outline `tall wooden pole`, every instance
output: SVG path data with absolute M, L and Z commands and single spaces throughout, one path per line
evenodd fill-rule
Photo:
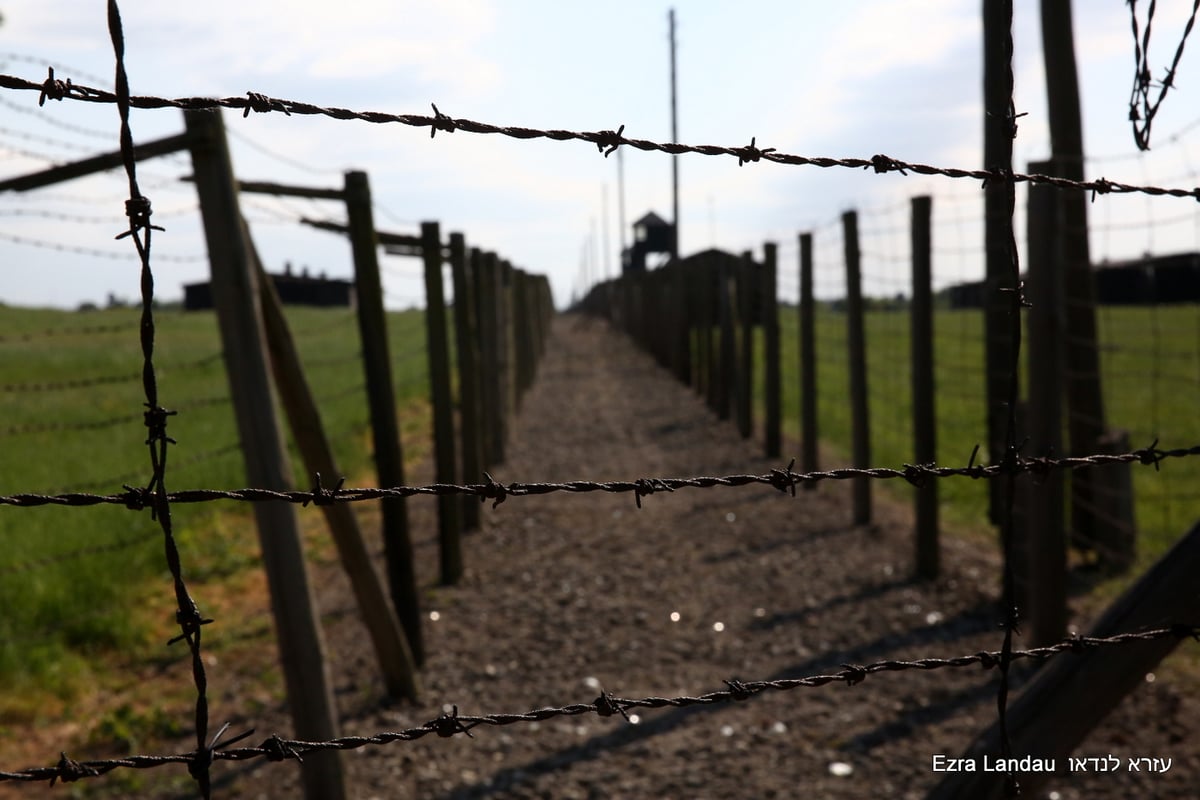
M 1009 224 L 1008 189 L 1003 182 L 997 181 L 985 185 L 985 273 L 984 290 L 985 384 L 984 390 L 988 456 L 991 461 L 999 462 L 1005 454 L 1009 388 L 1012 377 L 1014 342 L 1012 338 L 1011 297 L 1001 289 L 1012 290 L 1012 245 Z M 1016 121 L 1010 104 L 1011 68 L 1010 27 L 1006 9 L 1011 9 L 1011 0 L 983 0 L 983 23 L 984 167 L 988 169 L 1007 168 L 1011 163 Z M 1004 481 L 989 481 L 990 517 L 994 524 L 1000 525 Z
M 764 451 L 767 458 L 778 458 L 782 452 L 781 410 L 782 398 L 780 343 L 777 294 L 777 245 L 771 241 L 764 245 L 764 258 L 762 266 L 761 295 L 760 301 L 763 312 L 762 323 L 764 334 L 764 362 L 765 422 Z
M 911 373 L 914 446 L 914 463 L 921 465 L 933 464 L 936 460 L 936 427 L 931 239 L 931 222 L 932 200 L 928 195 L 912 198 L 911 250 L 912 254 L 911 354 Z M 939 572 L 939 542 L 938 481 L 933 480 L 915 489 L 915 571 L 918 577 L 927 580 L 937 579 Z
M 1090 259 L 1087 216 L 1088 194 L 1074 190 L 1062 196 L 1062 246 L 1066 363 L 1070 366 L 1065 379 L 1069 449 L 1074 456 L 1095 453 L 1106 429 L 1095 311 L 1096 300 Z M 1070 0 L 1041 0 L 1040 8 L 1052 157 L 1061 177 L 1080 182 L 1084 179 L 1084 152 L 1078 80 L 1073 36 Z M 1095 470 L 1080 470 L 1070 473 L 1074 534 L 1085 544 L 1107 538 L 1100 529 L 1108 522 L 1096 515 Z
M 843 214 L 843 233 L 846 274 L 846 310 L 850 406 L 852 425 L 852 459 L 854 468 L 865 469 L 870 467 L 870 435 L 864 312 L 861 284 L 861 252 L 859 246 L 857 214 L 854 210 Z M 871 480 L 865 477 L 853 478 L 853 519 L 855 524 L 868 524 L 871 520 Z
M 439 223 L 423 221 L 421 228 L 426 294 L 426 326 L 435 451 L 435 479 L 437 483 L 452 484 L 456 482 L 455 440 L 449 356 L 442 270 L 443 259 Z M 438 495 L 438 510 L 441 576 L 442 585 L 453 585 L 464 573 L 460 539 L 459 499 L 452 495 Z
M 801 447 L 801 469 L 806 472 L 818 471 L 816 350 L 815 335 L 815 302 L 813 294 L 813 254 L 811 233 L 804 233 L 799 235 L 800 271 L 799 279 L 800 291 L 798 312 L 799 348 Z M 814 490 L 818 484 L 814 482 L 805 482 L 804 488 Z
M 292 474 L 272 397 L 262 320 L 259 314 L 257 281 L 242 232 L 242 221 L 223 122 L 219 112 L 185 112 L 212 274 L 212 288 L 248 483 L 256 488 L 283 491 L 292 490 Z M 315 741 L 337 737 L 336 713 L 324 660 L 324 646 L 311 594 L 294 506 L 286 503 L 255 503 L 254 508 L 265 571 L 268 579 L 280 657 L 297 739 Z M 305 795 L 309 799 L 345 797 L 342 763 L 336 751 L 307 754 L 301 766 Z
M 677 88 L 675 23 L 675 12 L 673 8 L 669 10 L 670 68 L 671 94 L 671 130 L 672 142 L 678 142 Z M 673 206 L 671 248 L 671 261 L 678 261 L 679 255 L 679 236 L 680 222 L 679 199 L 679 155 L 672 155 L 672 190 Z
M 355 267 L 357 311 L 371 417 L 375 460 L 380 487 L 404 486 L 404 464 L 397 420 L 377 249 L 378 239 L 374 225 L 368 176 L 362 171 L 346 172 L 344 195 L 347 209 L 349 233 Z M 404 497 L 390 497 L 381 500 L 384 542 L 389 584 L 397 614 L 408 638 L 414 658 L 420 666 L 425 656 L 421 624 L 420 606 Z
M 481 480 L 484 469 L 482 411 L 480 396 L 480 364 L 478 336 L 477 298 L 473 273 L 478 267 L 480 251 L 472 249 L 468 257 L 463 233 L 451 233 L 449 238 L 452 275 L 455 299 L 454 306 L 455 338 L 458 356 L 459 399 L 463 470 L 462 477 L 467 481 Z M 466 495 L 462 497 L 461 512 L 464 531 L 478 529 L 480 525 L 480 503 L 472 496 Z
M 750 251 L 745 251 L 736 266 L 737 310 L 739 337 L 739 352 L 737 373 L 736 402 L 738 428 L 744 439 L 752 436 L 753 418 L 754 328 L 753 299 L 757 287 L 754 278 L 755 264 Z
M 1062 453 L 1062 402 L 1067 340 L 1063 309 L 1063 224 L 1068 196 L 1051 185 L 1030 185 L 1027 215 L 1027 295 L 1032 303 L 1027 316 L 1027 373 L 1029 378 L 1026 452 L 1032 457 Z M 1064 638 L 1067 626 L 1067 540 L 1064 528 L 1063 472 L 1051 470 L 1033 480 L 1032 476 L 1022 476 L 1023 524 L 1015 533 L 1025 557 L 1017 565 L 1024 579 L 1024 631 L 1031 647 L 1047 646 Z M 1054 161 L 1029 164 L 1030 171 L 1057 176 L 1059 165 Z

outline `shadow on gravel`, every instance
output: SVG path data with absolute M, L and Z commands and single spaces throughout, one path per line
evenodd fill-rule
M 919 585 L 917 581 L 911 578 L 898 578 L 891 581 L 864 587 L 854 592 L 832 597 L 820 604 L 795 610 L 774 613 L 768 616 L 755 619 L 749 626 L 754 630 L 768 630 L 784 625 L 792 625 L 804 622 L 810 617 L 821 614 L 842 606 L 851 605 L 870 600 L 904 588 Z
M 858 532 L 859 528 L 852 526 L 833 526 L 818 528 L 798 534 L 787 532 L 779 538 L 744 546 L 734 547 L 722 553 L 710 555 L 702 559 L 702 563 L 718 563 L 743 557 L 765 555 L 779 550 L 795 548 L 814 542 L 848 535 Z
M 845 742 L 844 749 L 854 752 L 866 753 L 880 746 L 912 735 L 922 726 L 942 723 L 968 707 L 987 702 L 994 702 L 997 694 L 996 682 L 988 680 L 966 689 L 953 693 L 943 699 L 898 713 L 896 717 L 870 730 L 859 734 Z M 1014 664 L 1010 674 L 1010 691 L 1017 691 L 1034 672 L 1025 665 Z
M 609 751 L 671 732 L 696 717 L 721 712 L 733 706 L 728 703 L 677 708 L 662 712 L 647 711 L 638 725 L 625 725 L 520 766 L 500 770 L 485 783 L 457 787 L 442 795 L 443 800 L 464 800 L 488 797 L 511 790 L 530 779 L 594 759 Z M 840 671 L 843 663 L 867 663 L 888 658 L 914 657 L 918 653 L 929 656 L 928 645 L 947 642 L 996 629 L 997 614 L 994 603 L 986 602 L 932 625 L 883 636 L 863 645 L 827 653 L 791 666 L 770 676 L 767 680 L 784 680 Z M 978 686 L 952 695 L 932 709 L 917 709 L 852 740 L 852 746 L 872 748 L 889 741 L 911 735 L 919 726 L 937 721 L 994 696 L 991 680 Z M 952 657 L 962 653 L 954 652 L 938 654 Z M 908 652 L 897 652 L 904 647 Z

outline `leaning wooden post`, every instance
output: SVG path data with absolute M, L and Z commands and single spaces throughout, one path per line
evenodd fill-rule
M 359 613 L 370 636 L 388 693 L 393 697 L 418 700 L 419 688 L 415 662 L 402 629 L 393 613 L 388 597 L 372 565 L 372 560 L 351 507 L 344 502 L 318 503 L 326 519 L 358 605 Z M 330 485 L 341 476 L 284 314 L 282 304 L 271 280 L 267 276 L 244 221 L 246 247 L 257 276 L 260 303 L 273 375 L 295 440 L 309 474 L 320 476 Z
M 1147 675 L 1185 639 L 1179 635 L 1145 641 L 1124 643 L 1118 647 L 1093 648 L 1081 653 L 1062 653 L 1048 663 L 1008 706 L 1007 729 L 1003 734 L 996 722 L 969 746 L 963 756 L 982 766 L 984 757 L 995 760 L 1007 735 L 1012 753 L 1038 759 L 1056 759 L 1059 774 L 1067 767 L 1066 760 L 1091 732 L 1128 695 L 1145 685 Z M 1200 570 L 1200 523 L 1196 524 L 1101 616 L 1086 636 L 1099 638 L 1165 627 L 1174 623 L 1191 623 L 1200 618 L 1200 594 L 1195 577 Z M 1006 796 L 1004 771 L 950 772 L 927 796 L 927 800 L 947 800 L 964 797 L 997 800 Z M 1050 771 L 1021 772 L 1020 777 L 1022 795 L 1036 796 L 1040 786 L 1054 775 Z
M 257 281 L 242 232 L 242 219 L 222 118 L 218 112 L 185 112 L 185 116 L 212 273 L 212 289 L 248 482 L 256 488 L 278 491 L 291 491 L 291 468 L 273 404 L 262 321 L 258 309 Z M 268 579 L 280 657 L 296 738 L 309 741 L 330 740 L 338 735 L 336 714 L 324 659 L 324 647 L 308 579 L 294 505 L 286 503 L 254 503 L 264 569 Z M 345 792 L 341 759 L 335 751 L 307 753 L 301 767 L 306 798 L 344 798 Z
M 450 254 L 455 300 L 455 311 L 454 315 L 458 361 L 459 398 L 462 460 L 463 464 L 462 477 L 467 483 L 480 480 L 484 471 L 480 389 L 480 361 L 478 343 L 477 301 L 473 271 L 477 269 L 479 250 L 472 249 L 468 258 L 463 233 L 451 233 L 449 238 Z M 462 495 L 461 510 L 464 531 L 480 528 L 480 502 L 471 495 Z
M 911 337 L 911 378 L 914 443 L 914 464 L 931 466 L 936 460 L 936 429 L 931 243 L 931 199 L 928 195 L 912 198 L 911 250 L 912 254 L 912 301 L 910 309 Z M 927 580 L 937 579 L 939 572 L 938 480 L 930 480 L 915 489 L 915 572 L 918 577 Z
M 374 225 L 368 177 L 364 171 L 345 172 L 345 196 L 350 240 L 355 268 L 357 317 L 362 345 L 378 483 L 385 488 L 405 485 L 404 464 L 397 420 L 377 250 L 378 240 Z M 389 584 L 397 615 L 404 629 L 415 660 L 420 666 L 425 658 L 419 600 L 404 497 L 388 497 L 381 500 L 383 536 Z
M 1062 257 L 1063 212 L 1061 190 L 1042 184 L 1029 186 L 1028 229 L 1027 283 L 1031 306 L 1027 313 L 1027 373 L 1029 377 L 1026 455 L 1035 456 L 1062 454 L 1064 376 L 1067 372 Z M 1064 504 L 1064 472 L 1051 469 L 1033 481 L 1032 476 L 1021 476 L 1023 525 L 1014 528 L 1013 537 L 1021 537 L 1025 559 L 1019 571 L 1025 576 L 1025 632 L 1032 647 L 1045 646 L 1061 640 L 1067 631 L 1067 540 Z M 1048 175 L 1056 175 L 1053 162 L 1030 163 L 1029 170 Z
M 426 324 L 435 454 L 435 482 L 453 485 L 456 481 L 455 437 L 450 377 L 450 368 L 442 269 L 443 260 L 439 223 L 425 221 L 420 225 L 426 294 Z M 453 585 L 462 577 L 463 569 L 460 535 L 459 499 L 453 495 L 441 494 L 438 498 L 438 509 L 441 581 L 442 585 Z
M 780 345 L 777 292 L 777 247 L 775 243 L 769 242 L 764 245 L 764 257 L 762 269 L 761 294 L 762 322 L 764 333 L 764 347 L 765 435 L 764 450 L 766 458 L 779 458 L 782 452 L 782 434 L 781 430 L 782 396 Z
M 860 253 L 858 237 L 857 212 L 850 211 L 843 214 L 843 227 L 847 298 L 846 303 L 849 385 L 852 428 L 852 466 L 859 469 L 870 468 L 870 441 L 863 299 L 861 288 Z M 856 524 L 868 524 L 871 520 L 871 480 L 865 477 L 855 477 L 853 481 L 853 519 Z
M 813 295 L 813 266 L 812 233 L 802 233 L 799 238 L 800 265 L 799 330 L 800 417 L 801 429 L 801 470 L 807 473 L 819 470 L 817 438 L 817 395 L 815 339 L 815 303 Z M 814 491 L 818 485 L 814 482 L 804 482 L 804 488 Z

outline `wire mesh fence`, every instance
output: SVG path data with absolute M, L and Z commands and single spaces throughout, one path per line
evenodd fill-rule
M 1127 193 L 1200 199 L 1200 190 L 1098 181 L 1075 181 L 1042 174 L 1015 172 L 1010 165 L 980 171 L 915 164 L 880 155 L 865 159 L 826 159 L 782 153 L 756 143 L 735 147 L 654 142 L 624 137 L 623 129 L 587 132 L 497 126 L 448 116 L 433 107 L 433 115 L 396 115 L 323 107 L 249 92 L 246 97 L 177 99 L 131 96 L 123 64 L 124 44 L 116 2 L 109 2 L 109 22 L 118 64 L 114 91 L 82 86 L 48 76 L 42 83 L 0 75 L 2 88 L 39 92 L 39 102 L 68 100 L 116 104 L 122 120 L 121 147 L 129 191 L 125 207 L 130 227 L 120 237 L 131 239 L 143 272 L 138 342 L 142 365 L 143 412 L 135 416 L 85 421 L 15 422 L 8 435 L 120 428 L 120 443 L 143 438 L 149 450 L 149 482 L 132 482 L 120 493 L 54 492 L 5 492 L 0 503 L 12 507 L 57 506 L 68 513 L 81 506 L 108 506 L 115 512 L 151 509 L 146 530 L 127 540 L 93 542 L 25 560 L 12 574 L 31 573 L 57 564 L 114 553 L 161 533 L 177 606 L 178 640 L 187 643 L 195 688 L 195 749 L 188 753 L 75 762 L 64 754 L 55 766 L 0 773 L 3 781 L 80 780 L 122 768 L 142 769 L 173 763 L 185 763 L 203 797 L 212 794 L 211 766 L 217 761 L 262 758 L 277 761 L 428 736 L 453 737 L 483 725 L 508 725 L 583 714 L 630 717 L 630 710 L 741 701 L 762 692 L 841 683 L 853 685 L 878 672 L 983 667 L 1000 671 L 998 710 L 1002 730 L 1006 719 L 1009 668 L 1014 662 L 1137 642 L 1197 637 L 1197 629 L 1185 623 L 1100 637 L 1073 637 L 1059 644 L 1024 651 L 1012 646 L 1016 623 L 1010 567 L 1006 566 L 1004 639 L 1001 649 L 956 657 L 848 664 L 840 671 L 783 680 L 726 680 L 726 689 L 693 696 L 621 698 L 602 691 L 594 702 L 555 706 L 522 713 L 460 715 L 456 708 L 423 725 L 392 733 L 304 742 L 271 735 L 256 747 L 238 746 L 251 732 L 209 734 L 208 675 L 201 646 L 205 627 L 213 622 L 200 611 L 185 582 L 172 519 L 180 505 L 221 500 L 286 502 L 321 506 L 394 497 L 463 495 L 499 504 L 511 498 L 552 493 L 632 493 L 637 505 L 656 493 L 758 484 L 793 494 L 798 486 L 833 480 L 903 479 L 916 487 L 943 478 L 1000 480 L 1008 484 L 1007 533 L 1011 533 L 1014 477 L 1129 463 L 1158 468 L 1165 460 L 1194 460 L 1200 445 L 1159 447 L 1157 424 L 1152 444 L 1122 452 L 1067 455 L 1021 453 L 1015 430 L 1015 401 L 1010 411 L 1005 452 L 951 467 L 903 463 L 896 467 L 858 467 L 796 472 L 791 464 L 764 474 L 684 477 L 648 476 L 615 481 L 487 482 L 370 488 L 317 485 L 307 492 L 252 487 L 240 489 L 172 489 L 189 467 L 211 467 L 236 445 L 215 446 L 189 463 L 167 457 L 180 436 L 213 442 L 203 425 L 190 429 L 192 417 L 175 412 L 222 405 L 228 399 L 217 395 L 188 400 L 201 389 L 171 382 L 171 359 L 188 353 L 156 354 L 156 332 L 179 337 L 155 310 L 151 250 L 151 208 L 139 185 L 128 118 L 130 108 L 239 109 L 246 114 L 272 111 L 429 128 L 431 136 L 440 131 L 499 134 L 520 139 L 577 140 L 595 145 L 606 157 L 622 146 L 664 153 L 737 157 L 739 165 L 761 161 L 804 166 L 835 167 L 972 179 L 1005 185 L 1012 199 L 1017 183 L 1042 184 L 1097 194 Z M 77 364 L 37 384 L 10 382 L 6 394 L 55 396 L 77 389 L 110 390 L 131 382 L 124 374 L 80 379 Z M 338 370 L 347 359 L 346 350 L 325 351 L 335 337 L 326 333 L 309 340 L 305 366 L 315 374 Z M 1020 342 L 1022 283 L 1013 251 L 1010 292 L 1015 340 Z M 840 311 L 830 302 L 818 316 L 818 341 L 837 341 Z M 903 383 L 897 372 L 879 390 L 891 415 L 902 405 Z M 903 295 L 903 279 L 886 266 L 870 277 L 875 284 Z M 873 335 L 894 348 L 904 334 L 881 317 Z M 876 266 L 902 262 L 900 255 L 874 245 L 865 252 Z M 836 296 L 839 278 L 818 272 L 817 295 Z M 819 363 L 819 386 L 835 386 L 834 362 Z M 203 376 L 208 356 L 199 361 L 181 360 L 188 378 Z M 722 300 L 725 315 L 753 314 L 743 283 L 741 313 Z M 901 417 L 881 419 L 890 435 L 904 424 Z M 824 403 L 833 419 L 843 405 L 830 396 Z M 1007 733 L 1002 733 L 1001 754 L 1012 756 Z M 159 403 L 160 392 L 175 399 L 171 408 Z M 401 389 L 420 385 L 420 378 L 396 384 Z M 327 383 L 354 386 L 353 381 L 330 377 Z M 135 437 L 130 432 L 139 419 L 146 430 Z M 55 472 L 55 478 L 71 485 L 77 480 Z M 884 360 L 893 364 L 896 352 L 884 350 Z M 131 404 L 126 391 L 114 405 Z M 903 448 L 901 435 L 886 446 Z M 1017 398 L 1015 363 L 1011 398 Z M 838 261 L 832 252 L 817 263 Z M 1015 788 L 1014 769 L 1006 771 Z

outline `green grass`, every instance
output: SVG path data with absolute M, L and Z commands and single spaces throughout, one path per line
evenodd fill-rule
M 18 508 L 0 505 L 0 682 L 10 690 L 0 697 L 0 717 L 20 711 L 33 690 L 67 696 L 90 678 L 94 656 L 119 649 L 134 655 L 151 646 L 160 649 L 171 616 L 165 602 L 148 616 L 139 600 L 162 595 L 166 575 L 159 527 L 147 511 L 132 512 L 120 506 Z M 145 485 L 151 473 L 141 414 L 144 401 L 137 311 L 125 309 L 85 312 L 0 308 L 0 433 L 0 493 L 120 492 L 123 483 Z M 162 310 L 155 314 L 157 331 L 154 355 L 160 404 L 179 413 L 169 419 L 168 489 L 245 487 L 246 483 L 214 313 Z M 371 474 L 369 422 L 357 324 L 349 310 L 288 309 L 288 319 L 341 471 L 353 482 Z M 230 575 L 251 565 L 257 544 L 253 526 L 216 524 L 218 515 L 250 515 L 244 504 L 175 505 L 171 511 L 187 576 L 195 580 Z M 421 407 L 428 397 L 423 313 L 409 312 L 389 315 L 389 342 L 398 407 Z M 418 431 L 410 420 L 403 435 L 407 457 L 426 450 L 427 427 Z M 111 376 L 128 379 L 74 388 L 27 389 L 30 384 L 54 384 Z M 293 446 L 290 458 L 298 487 L 307 488 L 313 484 Z M 95 429 L 52 428 L 119 420 Z
M 1183 305 L 1152 308 L 1101 308 L 1098 315 L 1101 342 L 1102 382 L 1108 427 L 1128 430 L 1133 448 L 1148 446 L 1155 438 L 1163 448 L 1192 446 L 1200 442 L 1200 305 Z M 977 462 L 988 463 L 983 400 L 983 323 L 980 311 L 939 310 L 934 320 L 937 435 L 937 463 L 944 466 L 965 466 L 976 444 L 982 445 Z M 913 461 L 911 410 L 909 316 L 903 311 L 867 311 L 866 329 L 872 465 L 896 467 Z M 1146 562 L 1160 555 L 1200 517 L 1200 459 L 1190 458 L 1163 463 L 1160 470 L 1133 465 L 1139 557 Z M 846 316 L 821 306 L 816 321 L 819 438 L 848 460 L 851 440 L 846 362 Z M 987 526 L 987 487 L 984 482 L 950 478 L 939 483 L 941 507 L 949 524 L 984 530 Z M 789 436 L 799 437 L 798 325 L 796 308 L 783 308 L 780 313 L 784 430 Z M 909 500 L 913 491 L 901 482 L 878 483 L 898 497 Z M 761 355 L 755 375 L 761 398 Z

